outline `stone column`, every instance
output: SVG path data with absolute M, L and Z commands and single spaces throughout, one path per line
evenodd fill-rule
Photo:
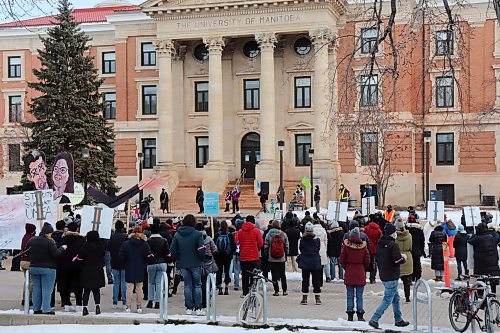
M 315 130 L 313 142 L 314 154 L 314 185 L 319 184 L 322 194 L 321 206 L 326 208 L 328 200 L 334 200 L 336 192 L 337 185 L 335 181 L 340 174 L 338 159 L 338 133 L 336 128 L 337 108 L 336 81 L 330 76 L 330 68 L 336 65 L 329 62 L 329 47 L 334 39 L 334 36 L 330 29 L 316 29 L 309 32 L 314 48 L 314 73 L 312 85 L 313 101 L 315 120 Z
M 158 123 L 159 128 L 157 140 L 157 164 L 156 169 L 160 171 L 165 172 L 172 176 L 171 180 L 166 185 L 168 193 L 171 193 L 178 183 L 178 176 L 177 169 L 174 163 L 174 118 L 173 93 L 172 57 L 175 51 L 174 42 L 170 39 L 155 40 L 158 61 L 159 83 L 157 89 L 157 101 Z
M 277 142 L 276 137 L 275 92 L 275 83 L 274 50 L 277 40 L 275 33 L 262 33 L 256 35 L 255 38 L 260 47 L 261 57 L 260 98 L 260 114 L 259 118 L 260 138 L 261 160 L 256 169 L 256 178 L 260 181 L 266 181 L 270 182 L 270 189 L 271 193 L 275 193 L 277 189 L 279 178 L 276 151 Z
M 218 192 L 223 191 L 228 181 L 228 169 L 224 162 L 224 158 L 223 154 L 224 150 L 223 95 L 222 64 L 222 51 L 225 45 L 224 41 L 222 37 L 210 37 L 202 39 L 209 52 L 209 109 L 208 113 L 209 119 L 209 161 L 204 168 L 203 181 L 204 190 L 208 192 Z

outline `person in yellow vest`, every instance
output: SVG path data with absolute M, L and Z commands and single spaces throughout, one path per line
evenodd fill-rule
M 343 202 L 347 202 L 349 201 L 350 193 L 348 189 L 343 185 L 345 184 L 340 184 L 339 189 L 339 193 L 340 201 Z
M 384 218 L 387 222 L 392 223 L 393 223 L 395 218 L 396 212 L 392 207 L 391 205 L 388 205 L 386 210 L 384 212 Z

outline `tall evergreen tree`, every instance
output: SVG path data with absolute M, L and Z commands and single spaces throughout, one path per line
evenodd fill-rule
M 60 0 L 58 8 L 59 12 L 54 21 L 54 26 L 48 29 L 46 37 L 40 37 L 44 46 L 44 50 L 38 50 L 41 67 L 33 71 L 38 81 L 29 83 L 29 87 L 35 91 L 34 97 L 29 105 L 29 111 L 36 120 L 23 124 L 31 130 L 31 139 L 23 144 L 27 150 L 43 150 L 47 157 L 47 163 L 51 166 L 57 154 L 64 151 L 72 153 L 75 163 L 75 180 L 79 182 L 86 181 L 104 191 L 114 190 L 115 184 L 114 151 L 111 144 L 114 139 L 113 129 L 103 117 L 104 106 L 99 89 L 103 82 L 99 77 L 91 56 L 85 54 L 89 49 L 88 42 L 92 39 L 80 29 L 73 16 L 70 1 Z M 87 164 L 82 159 L 82 150 L 85 146 L 90 149 L 90 157 Z

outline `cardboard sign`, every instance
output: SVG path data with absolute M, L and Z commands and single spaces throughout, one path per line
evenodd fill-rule
M 53 190 L 35 190 L 35 191 L 23 192 L 24 200 L 25 222 L 31 223 L 36 225 L 41 228 L 44 222 L 48 222 L 55 226 L 57 219 L 57 205 L 53 199 Z
M 337 222 L 341 221 L 345 222 L 347 219 L 348 206 L 348 202 L 330 201 L 329 202 L 328 207 L 327 220 L 331 221 L 335 221 Z
M 480 211 L 479 207 L 467 206 L 469 207 L 463 207 L 464 217 L 465 215 L 466 226 L 471 227 L 475 226 L 481 223 L 481 218 Z
M 219 193 L 215 192 L 211 193 L 205 193 L 204 196 L 204 211 L 207 216 L 215 216 L 219 214 Z
M 0 249 L 21 249 L 21 242 L 22 238 L 25 233 L 25 228 L 26 220 L 24 208 L 24 197 L 23 193 L 18 195 L 0 195 Z M 37 230 L 37 235 L 40 229 L 36 222 Z
M 362 198 L 362 204 L 361 213 L 366 216 L 370 216 L 368 215 L 373 214 L 376 212 L 375 203 L 375 197 L 373 196 L 369 196 L 371 197 L 366 197 Z
M 100 238 L 110 239 L 112 226 L 113 222 L 113 216 L 114 210 L 102 204 L 96 206 L 84 206 L 82 210 L 82 218 L 80 232 L 81 235 L 84 236 L 90 231 L 98 231 Z
M 444 201 L 428 201 L 427 206 L 427 220 L 434 221 L 434 222 L 439 221 L 443 222 L 444 220 Z
M 84 192 L 84 187 L 79 183 L 74 183 L 74 193 L 64 193 L 64 194 L 69 200 L 72 205 L 77 205 L 81 203 L 83 201 L 85 193 Z

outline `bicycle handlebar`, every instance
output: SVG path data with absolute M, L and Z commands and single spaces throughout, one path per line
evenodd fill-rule
M 252 276 L 257 277 L 257 278 L 265 280 L 265 281 L 273 284 L 273 285 L 277 283 L 277 281 L 274 281 L 270 280 L 261 274 L 263 272 L 257 269 L 252 270 L 254 271 L 247 270 L 246 272 Z

